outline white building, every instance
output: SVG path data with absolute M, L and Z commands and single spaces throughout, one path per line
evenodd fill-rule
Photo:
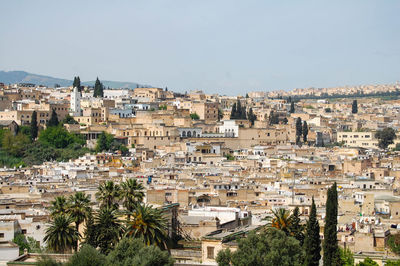
M 224 124 L 219 127 L 219 133 L 225 134 L 223 135 L 226 137 L 238 137 L 239 135 L 239 127 L 236 123 L 235 120 L 224 120 L 223 123 Z
M 81 105 L 80 100 L 81 102 L 81 96 L 80 92 L 79 92 L 77 87 L 76 86 L 71 94 L 70 107 L 72 116 L 80 116 L 81 114 Z

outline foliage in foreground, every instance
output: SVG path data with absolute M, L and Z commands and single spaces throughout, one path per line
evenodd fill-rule
M 216 259 L 219 265 L 228 265 L 229 261 L 233 266 L 243 266 L 248 265 L 252 266 L 265 265 L 303 265 L 304 257 L 304 252 L 299 243 L 294 237 L 287 236 L 283 231 L 273 228 L 269 230 L 258 234 L 252 232 L 245 238 L 239 240 L 238 250 L 232 253 L 226 250 L 220 252 Z

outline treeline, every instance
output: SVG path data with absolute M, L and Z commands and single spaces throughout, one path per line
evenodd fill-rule
M 86 142 L 83 136 L 70 133 L 61 125 L 64 123 L 77 123 L 72 117 L 68 116 L 60 123 L 54 109 L 46 129 L 39 131 L 37 120 L 37 114 L 35 110 L 32 115 L 31 125 L 20 126 L 14 131 L 4 128 L 0 130 L 0 166 L 14 167 L 36 165 L 41 164 L 46 161 L 50 161 L 54 160 L 61 161 L 67 161 L 72 158 L 76 158 L 83 155 L 90 150 L 84 147 Z
M 236 104 L 235 102 L 232 107 L 231 112 L 230 119 L 235 120 L 233 119 L 249 120 L 252 126 L 253 126 L 255 121 L 257 120 L 257 116 L 253 113 L 253 109 L 251 108 L 250 107 L 248 112 L 246 112 L 246 107 L 241 105 L 241 103 L 238 99 Z
M 96 195 L 100 208 L 96 210 L 92 208 L 89 196 L 82 192 L 77 192 L 68 198 L 61 196 L 56 197 L 51 203 L 50 212 L 51 220 L 44 239 L 46 244 L 45 252 L 66 253 L 76 252 L 65 265 L 173 265 L 173 260 L 166 250 L 175 243 L 175 239 L 171 239 L 168 234 L 168 222 L 162 210 L 143 203 L 144 193 L 144 187 L 134 179 L 129 179 L 121 184 L 117 184 L 112 181 L 107 181 L 99 186 Z M 45 258 L 37 265 L 57 265 L 49 258 Z M 79 228 L 84 225 L 83 235 L 79 233 Z

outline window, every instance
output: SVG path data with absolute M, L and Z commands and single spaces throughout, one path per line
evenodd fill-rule
M 207 247 L 207 258 L 210 259 L 214 259 L 214 247 Z
M 26 229 L 22 229 L 22 234 L 26 234 L 27 232 L 27 230 Z
M 4 238 L 4 233 L 0 233 L 0 238 Z

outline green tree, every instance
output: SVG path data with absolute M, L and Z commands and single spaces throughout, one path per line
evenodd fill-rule
M 279 124 L 279 115 L 272 110 L 269 115 L 269 125 L 278 124 Z
M 111 208 L 107 207 L 101 207 L 95 218 L 95 221 L 97 233 L 97 237 L 96 241 L 100 249 L 101 253 L 108 254 L 118 242 L 122 234 L 122 227 L 121 223 L 118 218 L 117 214 L 117 210 L 115 208 Z
M 292 236 L 298 240 L 301 246 L 303 245 L 305 236 L 304 235 L 304 227 L 301 223 L 300 214 L 299 208 L 297 207 L 296 206 L 290 218 L 291 220 L 290 227 L 289 225 L 290 236 Z
M 55 127 L 59 125 L 59 122 L 57 114 L 55 110 L 56 109 L 53 109 L 51 115 L 51 116 L 47 124 L 48 127 Z
M 295 111 L 295 107 L 294 102 L 291 102 L 290 108 L 289 112 L 292 113 L 296 112 Z
M 342 263 L 343 266 L 354 266 L 354 259 L 353 254 L 349 248 L 345 248 L 345 249 L 340 248 L 340 255 Z
M 74 221 L 71 216 L 61 214 L 56 216 L 55 216 L 50 225 L 46 231 L 45 235 L 44 240 L 47 244 L 47 247 L 51 250 L 58 253 L 64 253 L 72 250 L 72 249 L 76 244 L 79 237 L 79 232 L 70 224 Z
M 358 107 L 357 100 L 353 100 L 352 107 L 352 113 L 354 114 L 358 113 Z
M 53 218 L 58 215 L 63 215 L 65 214 L 68 207 L 67 203 L 67 199 L 63 196 L 56 196 L 52 202 L 51 200 L 50 213 L 51 217 L 53 217 Z
M 62 120 L 62 124 L 78 124 L 78 123 L 73 117 L 68 114 L 67 114 L 65 118 Z
M 390 260 L 386 261 L 386 262 L 385 266 L 400 266 L 400 260 L 395 261 Z
M 38 130 L 37 116 L 37 112 L 35 111 L 33 111 L 31 119 L 30 128 L 30 135 L 33 141 L 34 140 L 37 138 L 39 129 Z
M 121 192 L 120 197 L 123 201 L 123 206 L 126 208 L 127 212 L 127 217 L 129 221 L 130 219 L 130 214 L 134 211 L 136 206 L 142 202 L 144 197 L 144 191 L 143 193 L 144 188 L 142 184 L 138 183 L 136 179 L 129 179 L 122 183 L 121 184 Z
M 303 121 L 302 132 L 303 138 L 303 142 L 305 143 L 307 142 L 308 130 L 309 132 L 308 126 L 306 121 Z
M 289 237 L 282 231 L 273 228 L 259 234 L 252 232 L 245 238 L 239 240 L 237 251 L 232 253 L 231 261 L 233 266 L 248 266 L 271 265 L 303 265 L 304 253 L 298 241 L 294 237 Z M 223 257 L 225 262 L 229 260 L 228 255 L 230 254 L 225 251 L 219 251 L 225 253 Z
M 190 114 L 191 119 L 194 120 L 199 120 L 200 118 L 198 114 L 197 113 L 194 113 Z
M 229 248 L 224 249 L 226 250 L 222 250 L 217 254 L 216 261 L 217 262 L 219 266 L 229 266 L 231 265 L 232 253 Z
M 95 83 L 94 89 L 94 93 L 93 96 L 96 97 L 103 97 L 104 95 L 104 87 L 103 85 L 98 78 L 97 76 Z
M 232 107 L 231 112 L 230 119 L 236 119 L 237 117 L 236 118 L 237 114 L 237 110 L 236 103 L 234 103 Z
M 102 132 L 99 136 L 97 140 L 96 147 L 96 151 L 98 152 L 107 151 L 111 149 L 112 144 L 114 140 L 114 138 L 112 134 L 109 134 L 105 132 Z
M 119 198 L 121 194 L 121 191 L 120 186 L 112 181 L 107 181 L 99 185 L 96 195 L 97 200 L 100 201 L 100 206 L 103 207 L 113 208 L 114 209 L 118 209 L 119 204 L 118 203 Z
M 314 198 L 312 198 L 312 202 L 309 220 L 307 222 L 305 238 L 304 243 L 304 249 L 306 253 L 305 260 L 305 265 L 310 266 L 318 266 L 321 258 L 321 242 L 319 232 L 320 234 L 320 229 L 317 217 L 315 201 L 314 203 Z
M 106 265 L 115 266 L 135 265 L 144 266 L 158 265 L 173 266 L 174 261 L 167 251 L 162 251 L 156 246 L 152 245 L 150 246 L 146 246 L 141 239 L 123 238 L 116 246 L 108 255 L 106 259 Z
M 29 245 L 27 241 L 26 240 L 25 236 L 21 233 L 16 233 L 13 238 L 12 242 L 18 245 L 19 247 L 19 253 L 20 255 L 23 254 L 25 249 L 27 249 L 29 252 Z
M 75 78 L 74 76 L 73 87 L 76 88 L 74 87 L 78 88 L 78 91 L 81 92 L 81 83 L 80 78 L 81 77 L 77 76 Z
M 396 254 L 400 255 L 400 234 L 398 233 L 390 236 L 388 240 L 388 245 L 392 252 L 396 253 Z
M 371 259 L 371 258 L 368 257 L 366 258 L 362 261 L 357 264 L 357 266 L 379 266 L 379 264 Z
M 270 220 L 269 226 L 280 230 L 284 232 L 288 235 L 290 234 L 290 229 L 292 225 L 292 221 L 290 211 L 283 208 L 280 208 L 276 210 L 272 210 L 273 215 L 274 216 L 266 218 Z
M 302 135 L 302 121 L 300 117 L 299 116 L 296 120 L 295 129 L 296 127 L 296 144 L 299 144 L 300 143 L 300 139 Z
M 75 194 L 70 196 L 68 202 L 68 207 L 67 212 L 72 218 L 75 223 L 75 227 L 78 232 L 79 232 L 79 228 L 80 224 L 84 222 L 87 218 L 90 212 L 90 200 L 88 196 L 83 192 L 76 192 Z M 76 249 L 78 247 L 77 243 L 76 245 Z
M 253 109 L 251 108 L 250 107 L 249 112 L 247 116 L 249 121 L 250 121 L 252 127 L 253 125 L 254 127 L 254 123 L 257 119 L 257 116 L 253 113 Z
M 66 264 L 66 266 L 103 266 L 106 259 L 106 257 L 93 247 L 90 245 L 84 244 L 79 251 L 74 254 L 69 260 Z
M 219 107 L 218 109 L 218 121 L 220 121 L 223 117 L 223 112 Z
M 28 136 L 25 135 L 20 132 L 15 136 L 8 130 L 4 132 L 2 142 L 2 147 L 5 151 L 13 156 L 20 157 L 22 157 L 25 149 L 27 145 L 31 142 Z
M 154 208 L 150 205 L 139 204 L 131 214 L 132 219 L 126 222 L 126 237 L 142 238 L 145 244 L 148 245 L 154 244 L 162 248 L 167 248 L 168 241 L 167 230 L 167 221 L 163 214 L 162 210 Z
M 94 247 L 96 247 L 98 246 L 97 241 L 97 232 L 95 222 L 94 223 L 93 211 L 91 210 L 88 215 L 85 225 L 84 236 L 85 236 L 84 243 L 90 245 Z
M 342 264 L 340 257 L 340 252 L 337 240 L 337 224 L 338 208 L 338 204 L 337 187 L 335 182 L 328 190 L 327 194 L 326 207 L 325 224 L 324 231 L 323 254 L 323 260 L 324 266 L 334 266 Z
M 56 127 L 50 127 L 46 128 L 46 130 L 41 131 L 41 133 L 39 136 L 39 141 L 43 143 L 48 144 L 56 148 L 62 149 L 67 147 L 72 144 L 77 144 L 81 146 L 85 144 L 85 140 L 81 138 L 74 134 L 70 133 L 64 128 L 62 126 L 58 126 Z
M 396 132 L 394 129 L 390 128 L 387 127 L 382 130 L 377 131 L 375 135 L 376 138 L 380 140 L 379 141 L 378 146 L 382 149 L 386 149 L 389 145 L 394 143 L 393 141 L 396 137 Z

